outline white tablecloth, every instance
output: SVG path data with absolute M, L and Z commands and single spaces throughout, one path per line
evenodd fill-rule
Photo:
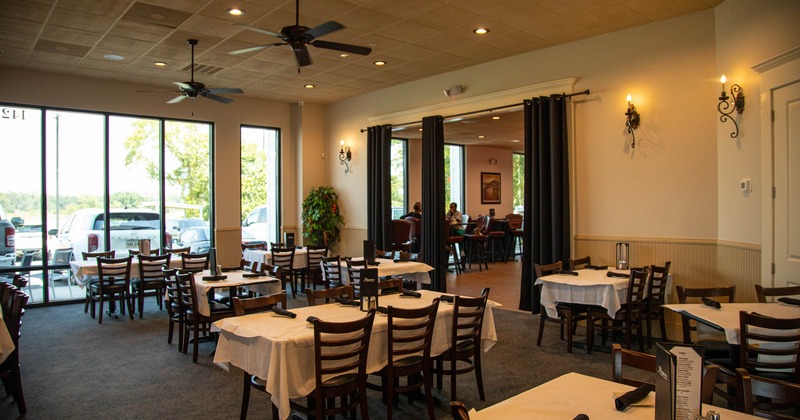
M 549 317 L 557 318 L 556 304 L 560 302 L 593 305 L 600 306 L 606 309 L 609 315 L 613 317 L 627 297 L 628 278 L 607 277 L 608 270 L 600 270 L 584 269 L 577 271 L 580 275 L 554 274 L 541 277 L 536 280 L 535 285 L 542 284 L 542 289 L 540 302 L 546 310 Z M 629 270 L 611 270 L 620 273 L 629 274 Z
M 198 311 L 205 316 L 210 316 L 210 309 L 207 294 L 216 288 L 226 288 L 244 286 L 254 292 L 268 295 L 278 293 L 282 290 L 280 280 L 276 278 L 268 276 L 252 278 L 243 277 L 247 272 L 239 270 L 221 273 L 227 279 L 216 281 L 204 281 L 201 277 L 211 275 L 208 271 L 195 274 L 196 293 L 195 297 L 198 303 Z
M 0 311 L 0 364 L 14 351 L 15 347 L 12 339 L 7 328 L 4 320 L 2 311 Z
M 82 287 L 84 286 L 83 280 L 89 277 L 96 277 L 98 274 L 98 268 L 96 258 L 92 258 L 89 260 L 75 260 L 70 262 L 72 270 L 73 276 L 76 280 L 76 284 Z M 138 278 L 139 274 L 138 258 L 133 258 L 131 262 L 131 267 L 130 278 Z M 170 267 L 175 268 L 181 268 L 181 259 L 172 257 L 170 261 Z
M 271 264 L 272 258 L 271 251 L 259 250 L 252 250 L 248 249 L 243 252 L 243 260 L 250 262 L 256 262 L 262 264 Z M 308 263 L 308 248 L 296 248 L 293 261 L 293 269 L 302 269 L 306 267 Z
M 290 411 L 289 399 L 307 396 L 314 389 L 314 346 L 313 327 L 305 320 L 312 315 L 324 320 L 351 321 L 367 315 L 356 307 L 334 304 L 321 305 L 291 309 L 298 316 L 294 319 L 276 315 L 272 313 L 263 313 L 223 319 L 214 323 L 213 329 L 221 331 L 217 345 L 214 362 L 224 367 L 231 364 L 267 380 L 266 387 L 279 411 L 281 420 L 289 417 Z M 381 314 L 376 314 L 369 348 L 367 368 L 369 372 L 379 371 L 387 362 L 387 339 L 388 318 Z M 450 329 L 452 318 L 452 304 L 440 302 L 432 344 L 432 355 L 439 355 L 451 345 Z M 381 306 L 394 306 L 410 308 L 426 306 L 442 293 L 421 290 L 422 299 L 403 297 L 399 294 L 381 296 L 378 301 Z M 482 348 L 486 352 L 497 342 L 497 335 L 493 319 L 492 306 L 500 306 L 490 301 L 485 311 L 482 335 Z
M 576 373 L 568 373 L 499 403 L 476 412 L 470 412 L 470 420 L 526 419 L 571 419 L 580 414 L 585 414 L 592 420 L 652 420 L 655 416 L 655 394 L 651 394 L 644 402 L 649 405 L 632 406 L 623 412 L 616 411 L 613 392 L 625 392 L 635 389 L 630 386 Z M 705 405 L 701 408 L 704 416 L 710 409 L 719 412 L 723 420 L 755 419 L 756 417 L 715 406 Z
M 431 284 L 429 272 L 434 268 L 424 263 L 414 261 L 396 262 L 391 259 L 379 258 L 375 260 L 379 263 L 377 266 L 369 266 L 369 268 L 378 268 L 378 277 L 398 276 L 402 276 L 405 280 L 414 281 L 418 284 Z M 343 260 L 341 263 L 342 271 L 342 280 L 344 284 L 349 284 L 350 279 L 346 264 Z M 359 260 L 362 258 L 354 258 L 354 260 Z
M 782 303 L 726 303 L 722 302 L 719 310 L 712 308 L 700 303 L 663 305 L 664 307 L 681 314 L 688 314 L 702 322 L 725 332 L 726 340 L 730 345 L 739 345 L 740 322 L 739 311 L 754 312 L 759 314 L 776 318 L 800 318 L 800 306 L 796 306 Z

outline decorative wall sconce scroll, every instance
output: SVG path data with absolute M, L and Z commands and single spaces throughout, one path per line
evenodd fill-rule
M 731 115 L 735 109 L 739 115 L 743 113 L 745 104 L 745 99 L 740 85 L 734 83 L 731 87 L 731 97 L 728 96 L 725 88 L 726 78 L 724 74 L 723 74 L 720 79 L 722 86 L 721 96 L 719 98 L 718 110 L 721 114 L 720 121 L 723 122 L 730 120 L 734 123 L 734 131 L 730 134 L 731 138 L 737 138 L 739 133 L 738 125 L 735 119 Z
M 640 116 L 631 100 L 632 99 L 630 94 L 628 94 L 626 99 L 628 104 L 626 114 L 626 124 L 628 133 L 632 134 L 631 148 L 635 148 L 635 136 L 634 129 L 638 128 L 640 121 Z
M 345 173 L 349 173 L 349 163 L 352 157 L 351 151 L 349 146 L 344 144 L 344 140 L 340 140 L 340 150 L 339 155 L 340 165 L 345 165 L 346 167 Z

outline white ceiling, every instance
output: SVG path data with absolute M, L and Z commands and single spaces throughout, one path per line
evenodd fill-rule
M 309 47 L 314 63 L 298 71 L 292 51 L 287 45 L 241 55 L 229 55 L 229 51 L 275 42 L 276 38 L 234 26 L 237 22 L 275 32 L 295 22 L 294 0 L 1 0 L 0 5 L 0 66 L 21 68 L 89 77 L 144 83 L 156 89 L 176 89 L 172 82 L 189 80 L 190 48 L 185 41 L 190 38 L 198 39 L 195 78 L 210 87 L 242 87 L 245 96 L 290 103 L 300 100 L 324 104 L 386 87 L 510 56 L 711 8 L 723 0 L 301 0 L 299 23 L 310 28 L 332 19 L 347 27 L 320 39 L 373 47 L 372 55 L 341 58 L 336 51 Z M 168 100 L 176 95 L 171 92 L 142 94 L 154 95 L 154 100 Z M 237 18 L 226 13 L 230 7 L 240 7 L 247 13 Z M 471 31 L 481 25 L 491 30 L 486 36 L 477 36 Z M 120 62 L 103 58 L 110 53 L 124 57 Z M 154 61 L 166 61 L 166 68 L 154 67 Z M 387 61 L 386 67 L 373 66 L 375 60 Z M 315 85 L 314 89 L 303 88 L 307 82 Z

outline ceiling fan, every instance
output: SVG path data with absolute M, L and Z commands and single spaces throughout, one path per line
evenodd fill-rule
M 174 82 L 179 88 L 180 95 L 166 102 L 171 104 L 180 102 L 187 98 L 195 98 L 199 96 L 227 104 L 233 102 L 233 100 L 217 94 L 238 94 L 244 92 L 238 88 L 215 88 L 207 89 L 203 83 L 194 81 L 194 53 L 195 47 L 199 41 L 195 39 L 190 39 L 186 41 L 191 47 L 192 51 L 191 66 L 191 80 L 186 82 Z
M 237 55 L 257 51 L 275 46 L 290 45 L 295 55 L 298 65 L 302 67 L 313 64 L 306 45 L 349 53 L 367 55 L 371 53 L 372 48 L 348 44 L 319 40 L 320 37 L 344 28 L 344 25 L 334 21 L 327 21 L 313 28 L 299 25 L 299 0 L 296 0 L 296 20 L 295 25 L 284 27 L 277 33 L 258 28 L 245 25 L 235 25 L 245 29 L 276 37 L 284 42 L 268 44 L 233 51 L 229 54 Z

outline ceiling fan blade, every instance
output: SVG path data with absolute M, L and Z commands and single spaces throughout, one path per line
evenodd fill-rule
M 312 64 L 312 61 L 307 47 L 305 45 L 299 50 L 294 50 L 297 62 L 300 67 L 305 66 Z
M 228 98 L 216 95 L 212 93 L 208 93 L 202 96 L 212 100 L 227 104 L 233 102 L 233 99 Z
M 315 40 L 310 43 L 316 47 L 340 51 L 363 55 L 369 55 L 372 49 L 368 47 L 359 46 L 321 40 Z
M 233 25 L 242 29 L 246 29 L 252 31 L 257 32 L 268 35 L 280 38 L 282 37 L 280 34 L 276 33 L 263 29 L 246 25 L 242 24 L 235 24 Z
M 238 88 L 212 88 L 207 90 L 209 91 L 207 92 L 214 94 L 239 94 L 244 93 L 242 89 Z
M 304 32 L 306 35 L 310 35 L 313 38 L 318 38 L 328 34 L 344 28 L 344 25 L 334 21 L 327 21 L 322 24 L 310 29 Z
M 182 82 L 172 82 L 184 90 L 189 90 L 189 91 L 193 90 L 192 86 L 186 83 Z
M 185 95 L 180 95 L 176 97 L 166 102 L 166 103 L 170 104 L 174 104 L 182 101 L 188 97 Z
M 228 53 L 231 55 L 237 55 L 246 54 L 252 52 L 258 51 L 272 47 L 275 44 L 265 44 L 267 45 L 262 45 L 231 51 Z

